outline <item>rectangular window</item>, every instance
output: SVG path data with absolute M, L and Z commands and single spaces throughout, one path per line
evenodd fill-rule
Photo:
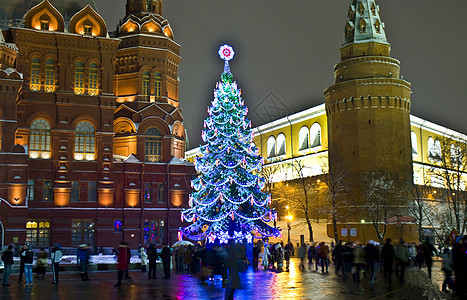
M 27 188 L 27 201 L 31 201 L 34 200 L 34 185 L 35 181 L 32 179 L 28 179 Z
M 88 182 L 88 201 L 93 202 L 97 202 L 97 182 Z
M 43 183 L 43 200 L 46 201 L 53 201 L 53 181 L 51 180 L 44 180 Z
M 144 244 L 146 245 L 154 243 L 155 244 L 161 244 L 165 242 L 165 222 L 162 220 L 145 220 L 144 223 L 143 227 L 144 237 Z
M 33 246 L 50 246 L 50 220 L 29 220 L 26 224 L 26 241 Z
M 80 191 L 79 186 L 79 181 L 72 181 L 71 184 L 71 193 L 70 198 L 71 196 L 71 201 L 79 201 L 80 196 L 79 198 Z
M 151 190 L 151 183 L 144 183 L 144 202 L 149 203 L 153 202 L 152 201 Z
M 95 226 L 94 220 L 88 219 L 73 219 L 71 226 L 72 230 L 71 231 L 72 244 L 75 246 L 85 243 L 88 244 L 94 244 Z
M 163 183 L 159 183 L 158 186 L 158 203 L 164 203 L 166 202 L 165 199 L 164 184 Z

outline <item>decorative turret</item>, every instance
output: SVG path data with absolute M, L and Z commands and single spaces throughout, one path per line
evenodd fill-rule
M 163 7 L 162 0 L 127 0 L 126 9 L 126 14 L 127 16 L 131 14 L 139 15 L 141 14 L 148 13 L 152 13 L 162 15 Z
M 386 36 L 383 22 L 381 20 L 379 13 L 379 6 L 376 5 L 374 0 L 366 0 L 360 1 L 356 0 L 352 0 L 349 8 L 347 20 L 345 28 L 345 33 L 343 46 L 350 43 L 362 43 L 375 42 L 387 44 Z

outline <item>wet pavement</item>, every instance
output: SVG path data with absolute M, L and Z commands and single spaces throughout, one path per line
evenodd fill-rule
M 424 271 L 414 268 L 407 269 L 407 283 L 403 285 L 397 284 L 390 286 L 378 272 L 376 284 L 370 284 L 364 277 L 361 284 L 353 283 L 351 276 L 345 277 L 335 275 L 333 266 L 329 269 L 329 273 L 325 274 L 311 270 L 302 270 L 298 269 L 299 260 L 292 258 L 289 272 L 275 272 L 262 270 L 255 272 L 250 268 L 246 273 L 241 274 L 243 289 L 235 291 L 235 299 L 252 299 L 256 300 L 271 299 L 305 300 L 336 299 L 405 299 L 409 300 L 426 299 L 454 299 L 451 294 L 442 294 L 437 286 L 442 278 L 439 271 L 434 269 L 433 285 L 429 282 Z M 28 287 L 17 283 L 18 274 L 12 274 L 10 281 L 11 286 L 1 288 L 0 298 L 13 300 L 20 299 L 90 299 L 94 300 L 113 299 L 217 299 L 224 299 L 224 293 L 220 277 L 213 283 L 203 283 L 196 277 L 190 274 L 173 272 L 169 280 L 162 279 L 162 270 L 158 268 L 158 280 L 148 280 L 146 274 L 139 271 L 129 271 L 133 281 L 124 281 L 121 287 L 112 287 L 116 283 L 117 271 L 96 271 L 89 274 L 91 281 L 85 282 L 81 281 L 79 273 L 73 272 L 61 272 L 59 285 L 51 285 L 52 275 L 48 272 L 45 279 L 35 277 L 33 286 Z

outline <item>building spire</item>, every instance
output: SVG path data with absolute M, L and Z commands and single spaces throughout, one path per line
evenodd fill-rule
M 127 0 L 126 9 L 126 15 L 135 14 L 135 15 L 149 13 L 157 14 L 162 15 L 163 9 L 163 5 L 162 0 Z
M 346 23 L 345 28 L 344 40 L 343 44 L 344 46 L 351 43 L 368 43 L 372 42 L 388 44 L 385 32 L 384 24 L 381 20 L 379 13 L 379 6 L 375 4 L 375 0 L 351 0 Z

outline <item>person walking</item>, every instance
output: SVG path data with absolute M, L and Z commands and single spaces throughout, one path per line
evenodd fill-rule
M 34 258 L 34 253 L 30 244 L 28 244 L 26 251 L 23 252 L 22 255 L 24 258 L 24 271 L 25 275 L 26 285 L 32 285 L 33 283 L 32 266 Z
M 167 244 L 163 244 L 162 246 L 162 250 L 160 254 L 163 264 L 164 275 L 163 279 L 169 279 L 170 277 L 170 262 L 172 254 L 172 250 L 169 248 Z
M 118 282 L 113 286 L 116 287 L 121 286 L 122 276 L 123 278 L 123 274 L 125 271 L 125 278 L 127 279 L 131 279 L 128 274 L 128 268 L 131 256 L 129 248 L 127 246 L 125 241 L 122 241 L 119 246 L 116 250 L 118 258 L 117 260 L 118 280 Z
M 300 258 L 300 262 L 299 269 L 305 269 L 304 262 L 306 254 L 306 246 L 303 242 L 298 249 L 298 257 Z
M 307 252 L 308 264 L 308 269 L 311 269 L 313 264 L 313 260 L 315 257 L 315 247 L 313 242 L 308 248 Z
M 367 245 L 364 249 L 365 255 L 365 259 L 367 263 L 370 275 L 370 283 L 374 283 L 375 281 L 375 275 L 378 263 L 380 261 L 380 257 L 378 249 L 375 247 L 374 242 L 373 240 L 370 240 Z
M 265 242 L 264 245 L 263 250 L 262 261 L 262 265 L 264 270 L 267 270 L 269 265 L 268 258 L 270 254 L 269 251 L 269 246 L 267 242 Z
M 322 273 L 328 273 L 328 263 L 329 249 L 325 242 L 321 242 L 319 245 L 318 249 L 318 253 L 317 255 L 319 259 L 320 260 Z
M 403 283 L 405 279 L 404 280 L 405 269 L 410 257 L 410 253 L 409 248 L 405 246 L 403 238 L 402 240 L 401 238 L 399 244 L 395 249 L 395 269 L 396 277 L 399 278 L 399 283 Z
M 80 267 L 80 270 L 82 281 L 90 281 L 89 277 L 88 276 L 88 265 L 90 256 L 87 244 L 81 244 L 78 249 L 77 254 L 77 262 Z
M 53 284 L 57 284 L 59 281 L 59 264 L 61 259 L 63 255 L 59 245 L 54 245 L 54 246 L 51 252 L 51 260 L 53 279 Z
M 142 272 L 145 273 L 147 268 L 148 262 L 148 255 L 145 248 L 142 246 L 140 246 L 139 251 L 140 256 L 141 260 L 141 264 Z
M 254 271 L 258 271 L 259 257 L 261 250 L 258 243 L 255 243 L 255 244 L 252 251 L 253 257 L 253 267 Z
M 428 273 L 428 277 L 431 279 L 432 274 L 433 254 L 434 252 L 437 256 L 438 253 L 436 249 L 433 244 L 432 245 L 430 241 L 428 236 L 425 240 L 421 247 L 424 259 L 427 266 Z
M 19 272 L 18 283 L 22 283 L 22 280 L 24 272 L 24 257 L 22 255 L 23 252 L 27 250 L 28 246 L 26 243 L 24 243 L 19 254 L 20 258 L 20 265 Z
M 8 282 L 14 260 L 13 259 L 13 250 L 12 252 L 13 246 L 9 245 L 7 249 L 2 253 L 1 260 L 2 260 L 4 265 L 3 274 L 2 285 L 5 286 L 11 286 Z
M 147 251 L 149 266 L 148 278 L 151 279 L 157 279 L 156 273 L 157 269 L 157 261 L 158 255 L 157 250 L 154 244 L 150 244 L 147 250 Z
M 365 253 L 360 243 L 357 243 L 354 248 L 353 251 L 354 260 L 353 263 L 355 272 L 353 274 L 353 280 L 357 282 L 357 283 L 360 282 L 360 278 L 361 274 L 360 274 L 363 270 L 365 266 Z
M 284 248 L 284 258 L 286 262 L 286 270 L 287 272 L 289 271 L 290 263 L 291 249 L 290 245 L 292 244 L 286 244 Z M 306 253 L 306 250 L 305 251 Z
M 448 286 L 450 289 L 454 286 L 453 283 L 452 275 L 453 269 L 453 262 L 452 255 L 449 249 L 448 248 L 444 248 L 443 253 L 439 255 L 442 259 L 442 269 L 444 273 L 445 277 L 445 278 L 442 285 L 442 291 L 444 292 L 448 292 Z
M 394 248 L 392 244 L 390 243 L 392 242 L 391 238 L 387 238 L 385 243 L 382 248 L 381 253 L 381 258 L 383 262 L 383 268 L 384 274 L 387 278 L 389 283 L 393 282 L 392 281 L 392 273 L 394 261 Z
M 36 278 L 40 278 L 39 277 L 41 274 L 43 279 L 46 273 L 46 268 L 48 264 L 48 256 L 44 248 L 41 248 L 40 251 L 37 256 L 36 263 L 36 274 L 37 272 Z

